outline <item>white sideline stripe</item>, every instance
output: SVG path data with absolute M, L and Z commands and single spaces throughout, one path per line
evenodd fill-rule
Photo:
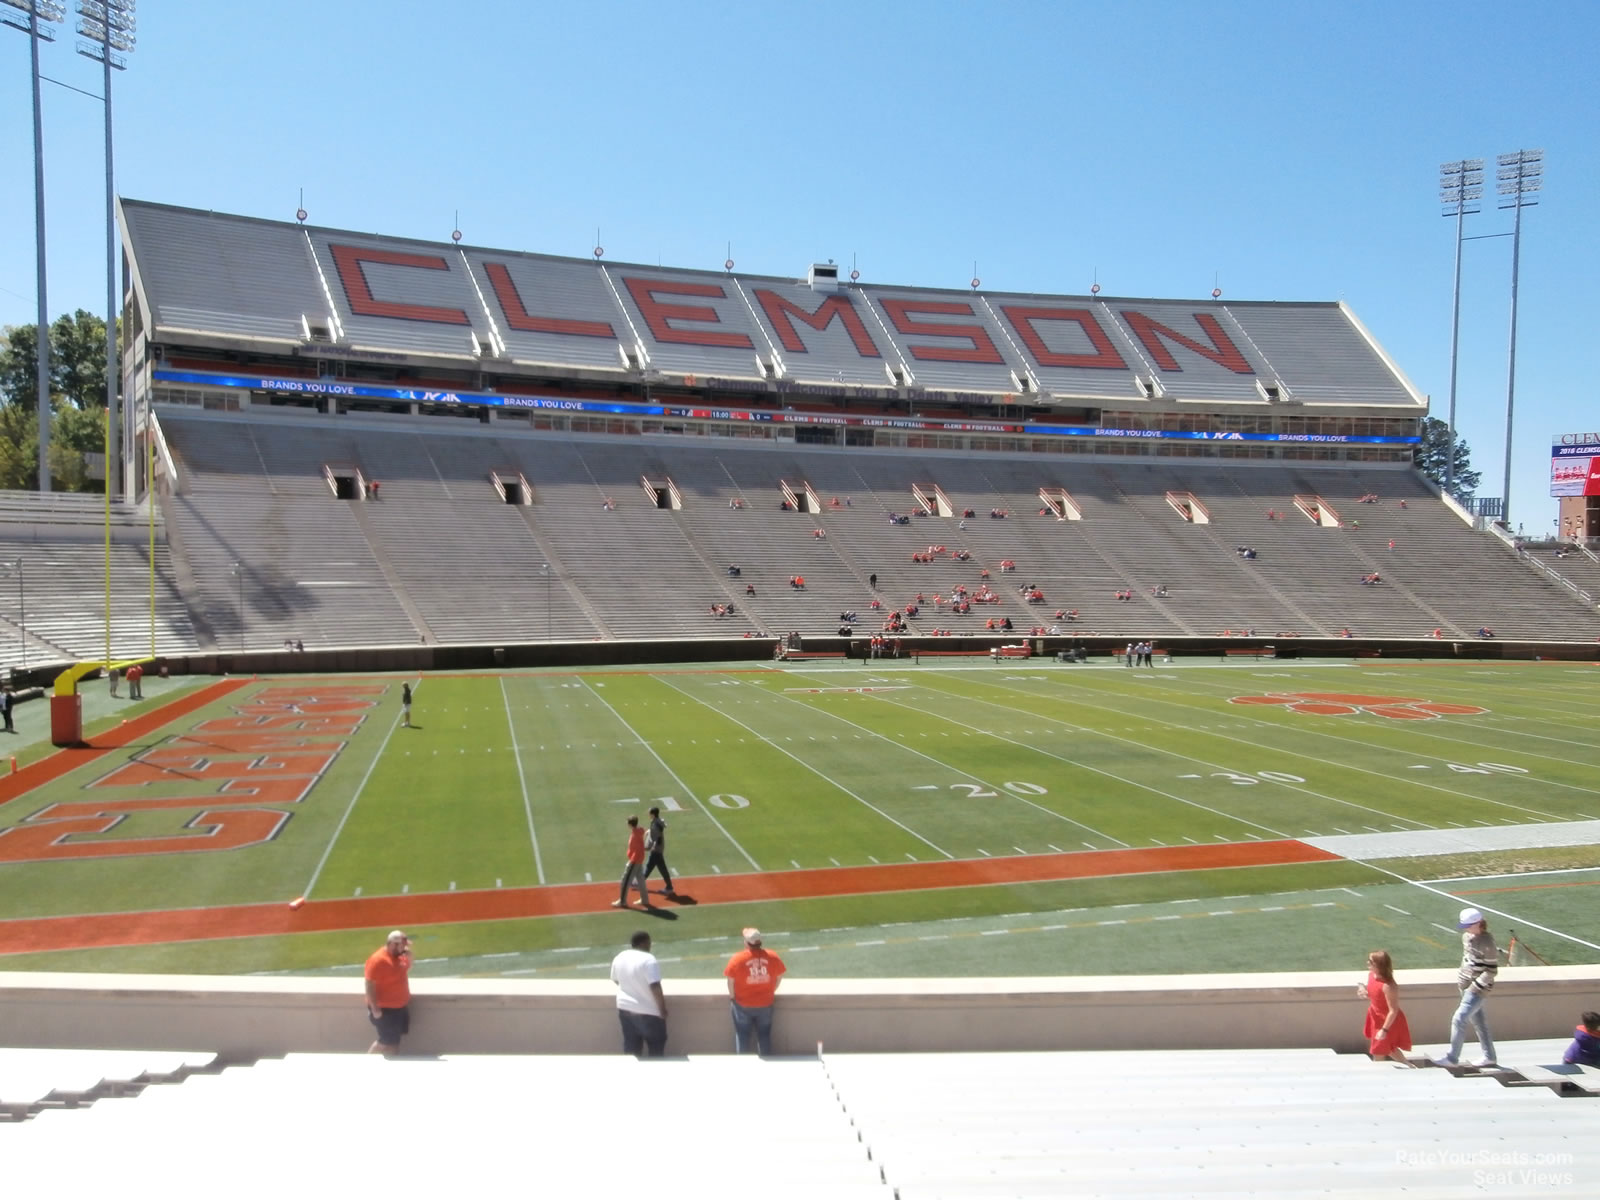
M 531 801 L 527 786 L 524 768 L 515 731 L 513 718 L 504 676 L 500 676 L 499 683 L 511 737 L 513 753 L 515 757 L 539 885 L 545 885 L 546 879 L 531 807 Z
M 401 714 L 397 714 L 389 730 L 353 793 L 310 878 L 300 894 L 309 898 L 353 809 L 388 745 L 394 733 L 400 726 Z M 419 677 L 413 690 L 413 697 L 423 682 Z
M 1410 830 L 1397 832 L 1302 838 L 1309 845 L 1351 859 L 1410 857 L 1563 846 L 1600 844 L 1600 821 L 1546 822 L 1533 824 L 1445 829 Z
M 580 677 L 583 684 L 613 715 L 639 744 L 644 747 L 683 791 L 686 796 L 700 809 L 755 870 L 763 870 L 760 866 L 717 818 L 710 808 L 702 803 L 696 793 L 669 766 L 652 745 L 645 741 L 609 702 L 599 696 L 587 679 Z M 720 874 L 720 870 L 713 864 L 713 870 Z

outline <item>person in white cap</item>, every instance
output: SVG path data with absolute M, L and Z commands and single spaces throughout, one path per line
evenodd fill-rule
M 402 930 L 389 932 L 385 945 L 368 957 L 364 970 L 366 1003 L 370 1021 L 376 1029 L 376 1037 L 368 1052 L 392 1055 L 398 1052 L 401 1037 L 409 1031 L 409 973 L 412 963 L 409 938 Z
M 1482 1068 L 1496 1066 L 1496 1056 L 1484 1009 L 1486 999 L 1495 982 L 1501 955 L 1481 911 L 1474 907 L 1460 911 L 1457 927 L 1462 930 L 1463 953 L 1457 983 L 1462 994 L 1460 1003 L 1451 1020 L 1451 1040 L 1448 1053 L 1434 1061 L 1437 1066 L 1452 1067 L 1458 1065 L 1465 1040 L 1466 1025 L 1471 1022 L 1480 1043 L 1481 1058 L 1472 1065 Z
M 772 1025 L 775 994 L 786 968 L 780 957 L 764 949 L 759 929 L 747 927 L 742 932 L 744 947 L 732 956 L 724 968 L 734 1029 L 735 1054 L 742 1054 L 753 1043 L 762 1058 L 772 1054 Z

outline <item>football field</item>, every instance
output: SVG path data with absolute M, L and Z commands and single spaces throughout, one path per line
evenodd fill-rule
M 975 660 L 961 665 L 813 663 L 448 676 L 339 676 L 214 681 L 93 738 L 96 748 L 33 763 L 0 791 L 0 969 L 201 971 L 348 971 L 396 924 L 414 932 L 422 972 L 576 978 L 597 970 L 641 921 L 680 973 L 714 973 L 741 925 L 755 924 L 822 975 L 1014 975 L 1338 968 L 1386 945 L 1404 967 L 1453 964 L 1455 908 L 1476 903 L 1552 962 L 1599 961 L 1600 674 L 1577 664 L 1246 663 L 1070 666 Z M 680 898 L 631 915 L 613 912 L 629 816 L 660 807 Z M 400 684 L 413 684 L 412 728 L 400 724 Z

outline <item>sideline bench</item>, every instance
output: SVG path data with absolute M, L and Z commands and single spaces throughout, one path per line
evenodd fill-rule
M 847 653 L 842 650 L 812 651 L 796 650 L 787 650 L 775 656 L 777 661 L 785 661 L 805 659 L 836 658 L 842 659 L 848 657 Z
M 1258 660 L 1264 657 L 1271 658 L 1276 658 L 1276 650 L 1274 646 L 1261 646 L 1257 647 L 1227 649 L 1223 650 L 1222 655 L 1223 660 L 1232 657 L 1248 656 Z

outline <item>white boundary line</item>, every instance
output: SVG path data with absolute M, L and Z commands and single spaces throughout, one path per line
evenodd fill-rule
M 640 745 L 650 753 L 684 793 L 710 820 L 757 872 L 763 870 L 760 865 L 744 848 L 684 781 L 666 762 L 648 741 L 642 738 L 639 734 L 604 697 L 600 697 L 598 693 L 585 677 L 579 676 L 584 687 L 603 705 Z
M 515 732 L 514 721 L 503 674 L 498 680 L 506 712 L 514 755 L 516 762 L 539 885 L 545 885 L 546 879 L 531 807 L 531 802 L 517 738 Z
M 310 896 L 344 828 L 353 809 L 388 745 L 394 733 L 400 726 L 401 716 L 397 715 L 351 797 L 310 879 L 300 894 L 304 897 Z M 419 676 L 412 693 L 420 689 L 422 681 Z
M 1520 926 L 1529 927 L 1599 952 L 1600 945 L 1514 915 L 1503 910 L 1492 908 L 1482 904 L 1476 904 L 1478 909 L 1501 917 Z M 1455 903 L 1461 903 L 1461 897 L 1421 881 L 1409 879 L 1398 873 L 1364 860 L 1351 858 L 1344 861 L 1355 862 L 1400 881 L 1408 885 Z

